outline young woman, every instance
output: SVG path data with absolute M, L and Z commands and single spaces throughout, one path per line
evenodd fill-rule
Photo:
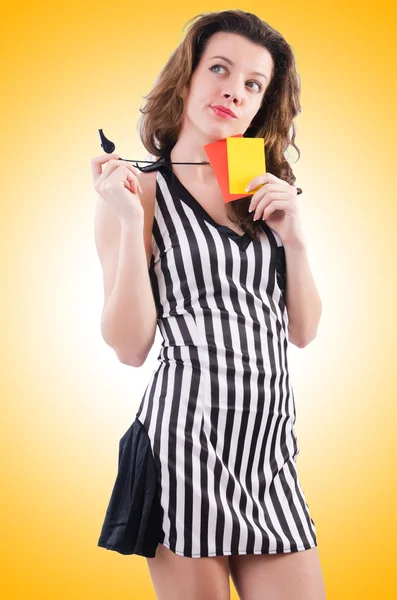
M 292 168 L 283 154 L 296 137 L 293 121 L 299 111 L 299 81 L 292 50 L 282 35 L 256 16 L 238 9 L 202 14 L 189 21 L 190 29 L 160 74 L 142 112 L 140 133 L 144 146 L 159 163 L 156 171 L 143 173 L 114 154 L 92 159 L 93 178 L 99 197 L 96 218 L 96 244 L 103 269 L 105 301 L 101 326 L 102 335 L 123 363 L 138 367 L 144 362 L 152 346 L 158 325 L 163 338 L 158 365 L 148 384 L 133 423 L 120 440 L 118 472 L 98 545 L 121 553 L 145 555 L 158 599 L 223 600 L 230 597 L 230 574 L 241 599 L 320 600 L 326 598 L 317 548 L 316 528 L 297 475 L 296 460 L 299 450 L 295 429 L 295 401 L 288 370 L 288 340 L 302 348 L 315 337 L 321 311 L 321 302 L 309 267 Z M 267 172 L 254 177 L 251 187 L 261 186 L 255 194 L 226 203 L 210 164 L 184 165 L 174 163 L 208 161 L 203 145 L 235 135 L 264 138 Z

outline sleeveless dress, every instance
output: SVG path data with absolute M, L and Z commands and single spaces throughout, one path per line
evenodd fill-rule
M 152 241 L 152 256 L 149 273 L 158 315 L 158 326 L 163 339 L 158 359 L 159 363 L 148 383 L 133 423 L 119 441 L 118 471 L 98 543 L 102 547 L 122 553 L 154 557 L 159 542 L 180 556 L 197 557 L 243 554 L 267 554 L 297 552 L 317 546 L 316 528 L 298 478 L 296 460 L 299 450 L 295 428 L 295 402 L 288 369 L 288 316 L 285 303 L 286 267 L 284 248 L 278 235 L 263 222 L 260 239 L 238 234 L 228 227 L 216 223 L 170 169 L 159 167 L 156 178 L 156 197 Z

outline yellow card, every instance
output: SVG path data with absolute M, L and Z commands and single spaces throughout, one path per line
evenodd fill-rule
M 229 174 L 229 192 L 232 194 L 253 194 L 262 187 L 262 184 L 253 189 L 248 192 L 245 191 L 247 184 L 256 177 L 266 172 L 264 144 L 263 138 L 228 137 L 226 140 L 227 146 L 228 176 Z

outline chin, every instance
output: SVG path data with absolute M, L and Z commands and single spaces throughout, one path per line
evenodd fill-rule
M 221 124 L 217 126 L 213 126 L 206 131 L 205 132 L 206 136 L 214 139 L 214 141 L 222 139 L 236 135 L 241 132 L 231 130 L 233 129 L 225 123 L 226 124 Z

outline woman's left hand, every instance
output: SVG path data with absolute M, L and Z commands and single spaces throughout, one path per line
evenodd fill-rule
M 251 199 L 250 208 L 256 210 L 253 216 L 255 220 L 261 218 L 265 220 L 267 225 L 278 234 L 284 244 L 300 244 L 304 243 L 304 236 L 298 209 L 297 196 L 297 188 L 283 180 L 268 172 L 253 178 L 250 183 L 250 188 L 254 189 L 260 185 L 262 187 L 254 193 Z

